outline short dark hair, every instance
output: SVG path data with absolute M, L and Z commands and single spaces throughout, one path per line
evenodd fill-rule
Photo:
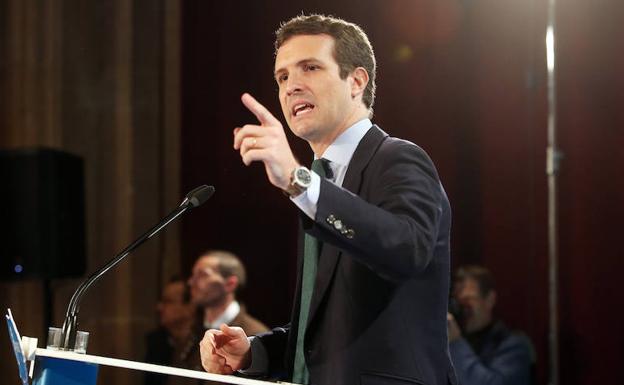
M 178 274 L 177 274 L 170 277 L 166 285 L 181 283 L 183 286 L 183 294 L 182 299 L 183 303 L 187 304 L 191 301 L 190 291 L 188 286 L 187 281 L 182 275 Z
M 201 254 L 200 258 L 207 257 L 215 257 L 218 261 L 219 274 L 225 278 L 232 276 L 236 276 L 238 280 L 238 285 L 236 291 L 238 293 L 246 286 L 246 271 L 244 266 L 238 257 L 234 253 L 224 250 L 209 250 Z
M 477 284 L 479 288 L 479 291 L 482 297 L 486 297 L 489 293 L 495 290 L 495 283 L 492 275 L 490 271 L 486 268 L 482 266 L 478 265 L 468 265 L 460 267 L 456 272 L 455 277 L 455 284 L 460 283 L 468 279 L 473 279 Z
M 335 17 L 316 14 L 310 15 L 301 15 L 282 23 L 276 32 L 275 49 L 276 53 L 285 42 L 292 37 L 300 35 L 313 35 L 326 34 L 334 38 L 335 42 L 334 51 L 334 57 L 340 69 L 340 77 L 344 79 L 359 66 L 368 71 L 369 81 L 363 93 L 362 101 L 371 113 L 374 102 L 376 89 L 376 60 L 372 46 L 365 32 L 357 25 Z

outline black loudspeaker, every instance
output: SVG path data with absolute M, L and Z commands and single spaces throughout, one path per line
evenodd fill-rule
M 61 151 L 49 149 L 41 149 L 23 150 L 0 150 L 0 278 L 7 279 L 32 278 L 61 278 L 82 276 L 86 268 L 85 253 L 85 214 L 83 164 L 82 158 Z

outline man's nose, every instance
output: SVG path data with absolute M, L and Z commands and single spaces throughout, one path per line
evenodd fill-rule
M 287 95 L 291 95 L 301 91 L 302 89 L 301 78 L 296 74 L 290 74 L 288 77 L 286 87 L 286 91 Z

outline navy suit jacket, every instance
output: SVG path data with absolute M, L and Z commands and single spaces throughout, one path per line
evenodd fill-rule
M 315 221 L 301 215 L 303 231 L 316 237 L 323 242 L 305 338 L 305 355 L 311 383 L 315 385 L 419 384 L 436 385 L 456 383 L 454 371 L 449 357 L 446 320 L 450 269 L 449 263 L 450 206 L 432 161 L 422 149 L 410 142 L 390 137 L 374 125 L 361 140 L 349 164 L 342 187 L 322 179 Z M 290 326 L 259 336 L 269 354 L 271 375 L 292 374 L 301 287 L 301 265 L 302 251 L 300 247 L 298 283 Z

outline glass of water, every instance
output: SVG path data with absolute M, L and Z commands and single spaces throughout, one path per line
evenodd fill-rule
M 52 350 L 59 350 L 60 348 L 62 330 L 61 328 L 53 327 L 49 327 L 48 330 L 48 336 L 47 341 L 46 348 Z
M 75 343 L 74 350 L 75 353 L 86 354 L 89 336 L 89 332 L 83 331 L 77 331 Z

